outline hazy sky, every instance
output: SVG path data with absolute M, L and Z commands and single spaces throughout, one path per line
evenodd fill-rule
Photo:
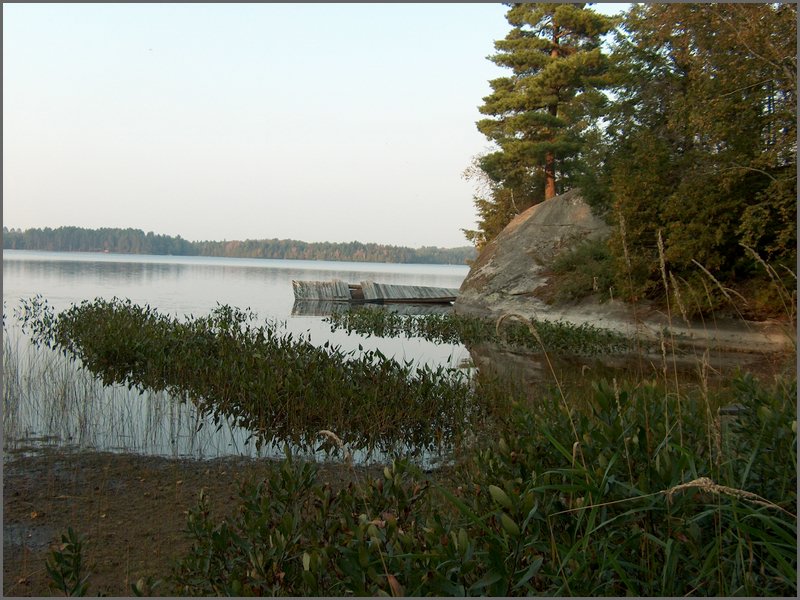
M 473 185 L 460 176 L 473 157 L 489 147 L 475 126 L 482 98 L 490 92 L 488 80 L 507 74 L 485 58 L 509 29 L 501 4 L 3 4 L 3 225 L 10 227 L 129 227 L 196 240 L 288 238 L 310 241 L 359 241 L 411 246 L 467 246 L 460 228 L 474 228 Z M 625 5 L 596 6 L 611 14 Z

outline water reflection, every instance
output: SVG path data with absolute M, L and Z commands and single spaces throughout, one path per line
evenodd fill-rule
M 253 435 L 256 428 L 237 426 L 236 420 L 220 413 L 218 421 L 212 414 L 204 414 L 190 401 L 162 392 L 142 392 L 117 384 L 104 386 L 99 379 L 56 351 L 33 347 L 13 326 L 4 330 L 3 351 L 4 402 L 3 409 L 3 451 L 33 451 L 41 447 L 70 447 L 178 458 L 210 459 L 227 456 L 282 458 L 286 442 L 295 454 L 319 461 L 343 459 L 341 454 L 329 454 L 331 447 L 322 448 L 323 439 L 316 439 L 316 427 L 306 434 L 297 434 L 297 444 L 284 439 L 266 440 L 259 448 Z M 409 455 L 425 467 L 432 467 L 448 458 L 449 447 L 436 438 L 410 428 L 400 440 L 370 451 L 350 445 L 359 436 L 359 432 L 339 431 L 349 448 L 356 463 L 385 462 L 392 454 Z M 442 414 L 442 429 L 452 425 L 449 412 Z
M 294 309 L 293 279 L 358 281 L 368 279 L 387 283 L 458 288 L 469 270 L 465 265 L 412 265 L 264 259 L 231 259 L 211 257 L 181 257 L 76 253 L 60 253 L 6 250 L 3 254 L 3 297 L 10 315 L 20 299 L 40 294 L 58 311 L 87 299 L 120 297 L 126 298 L 139 305 L 148 305 L 169 316 L 206 315 L 219 304 L 252 309 L 261 319 L 279 321 L 291 334 L 308 336 L 317 346 L 329 342 L 349 351 L 362 346 L 402 360 L 415 359 L 430 364 L 449 364 L 453 355 L 460 361 L 466 354 L 466 350 L 456 345 L 442 346 L 423 341 L 397 340 L 372 337 L 367 341 L 359 336 L 333 332 L 323 318 L 328 315 L 327 308 L 313 307 Z
M 37 293 L 70 301 L 116 296 L 183 314 L 209 312 L 217 303 L 252 308 L 265 316 L 283 318 L 290 316 L 293 300 L 292 279 L 338 279 L 355 281 L 365 279 L 404 285 L 421 285 L 439 287 L 458 287 L 466 276 L 467 266 L 448 265 L 409 265 L 253 259 L 231 259 L 204 257 L 167 257 L 112 255 L 85 253 L 54 253 L 5 250 L 3 254 L 3 298 L 10 303 Z
M 577 387 L 590 386 L 593 381 L 615 379 L 620 383 L 627 380 L 640 381 L 668 381 L 671 386 L 677 381 L 682 385 L 706 385 L 714 387 L 724 384 L 738 370 L 745 369 L 751 372 L 770 376 L 776 373 L 780 366 L 773 358 L 755 354 L 731 353 L 695 354 L 691 352 L 673 355 L 625 353 L 587 356 L 547 354 L 509 347 L 494 343 L 481 343 L 468 346 L 468 351 L 475 368 L 485 376 L 491 376 L 500 379 L 532 399 L 540 396 L 543 390 L 559 384 L 564 387 Z
M 308 300 L 295 300 L 291 312 L 292 316 L 330 316 L 331 314 L 347 312 L 355 307 L 376 310 L 385 310 L 396 314 L 412 316 L 416 315 L 449 314 L 454 310 L 451 304 L 413 304 L 409 303 L 391 304 L 382 304 L 364 303 L 354 304 L 347 302 Z

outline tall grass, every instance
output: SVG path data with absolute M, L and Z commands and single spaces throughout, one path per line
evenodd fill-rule
M 796 591 L 796 426 L 793 406 L 796 383 L 781 380 L 770 386 L 742 376 L 730 391 L 748 416 L 723 432 L 722 456 L 708 453 L 702 426 L 706 413 L 701 403 L 687 401 L 682 413 L 685 433 L 683 445 L 657 415 L 646 428 L 645 414 L 660 415 L 666 397 L 658 384 L 621 387 L 599 381 L 584 411 L 573 411 L 555 394 L 532 406 L 516 405 L 507 416 L 503 435 L 483 444 L 453 472 L 425 475 L 404 461 L 395 461 L 381 476 L 335 492 L 315 480 L 316 467 L 289 459 L 278 467 L 275 476 L 242 487 L 242 511 L 232 519 L 217 523 L 203 498 L 188 520 L 193 549 L 179 564 L 172 582 L 177 592 L 190 594 L 389 595 L 629 595 L 652 596 L 705 595 L 794 595 Z M 668 402 L 667 408 L 676 419 L 676 402 Z

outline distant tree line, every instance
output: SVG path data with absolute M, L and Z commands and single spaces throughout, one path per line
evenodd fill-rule
M 88 252 L 111 252 L 115 253 L 194 256 L 213 256 L 239 258 L 293 259 L 368 262 L 442 264 L 464 264 L 473 259 L 476 253 L 474 248 L 468 246 L 456 248 L 423 247 L 416 249 L 408 247 L 356 242 L 335 243 L 331 242 L 312 243 L 285 239 L 271 239 L 236 241 L 204 241 L 192 242 L 184 239 L 179 235 L 174 237 L 130 228 L 125 229 L 111 228 L 91 229 L 70 226 L 55 228 L 35 228 L 24 230 L 3 228 L 3 249 Z

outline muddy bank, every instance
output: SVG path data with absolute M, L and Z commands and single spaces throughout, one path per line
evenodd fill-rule
M 49 589 L 45 565 L 51 546 L 60 543 L 61 534 L 71 527 L 86 538 L 85 557 L 91 572 L 89 595 L 132 596 L 131 584 L 143 577 L 163 578 L 169 575 L 173 562 L 189 548 L 189 541 L 183 533 L 189 508 L 195 506 L 201 489 L 209 496 L 214 513 L 222 517 L 236 509 L 241 482 L 268 477 L 276 462 L 268 459 L 228 458 L 204 461 L 171 459 L 112 453 L 49 449 L 33 452 L 5 452 L 3 470 L 3 596 L 36 596 L 59 595 Z M 377 476 L 372 470 L 352 470 L 336 464 L 320 464 L 319 479 L 336 487 L 347 483 L 356 477 Z M 154 594 L 171 595 L 169 589 L 155 589 Z

